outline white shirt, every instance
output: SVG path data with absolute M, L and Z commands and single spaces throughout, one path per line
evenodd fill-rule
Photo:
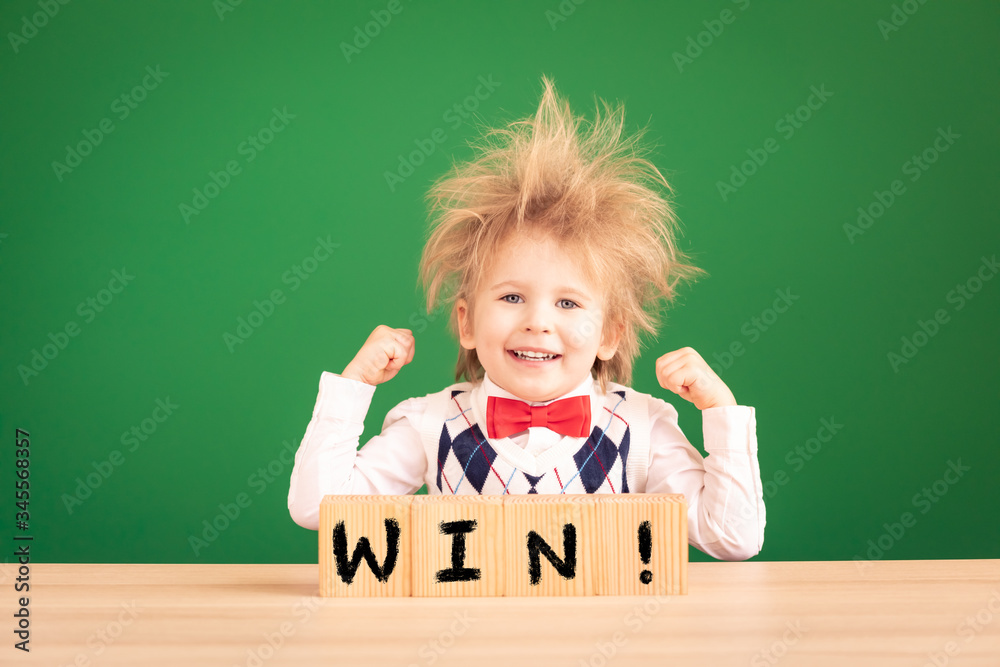
M 744 560 L 758 554 L 762 546 L 766 518 L 757 455 L 755 408 L 748 406 L 725 406 L 702 410 L 704 445 L 708 455 L 704 459 L 679 429 L 677 409 L 665 401 L 649 395 L 649 456 L 644 493 L 683 493 L 688 504 L 688 535 L 690 544 L 711 556 L 725 560 Z M 292 519 L 304 528 L 319 530 L 319 504 L 325 495 L 366 494 L 407 495 L 418 491 L 423 485 L 428 464 L 419 429 L 429 396 L 409 398 L 395 406 L 386 416 L 382 431 L 358 450 L 365 420 L 376 386 L 323 371 L 320 380 L 318 397 L 292 470 L 288 506 Z M 543 427 L 533 427 L 509 438 L 527 453 L 537 456 L 567 437 Z M 473 400 L 480 415 L 485 415 L 488 396 L 521 399 L 497 386 L 487 375 L 473 390 Z M 590 395 L 593 414 L 600 414 L 603 398 L 596 383 L 590 375 L 573 390 L 553 400 L 580 395 Z M 543 406 L 548 401 L 527 403 Z

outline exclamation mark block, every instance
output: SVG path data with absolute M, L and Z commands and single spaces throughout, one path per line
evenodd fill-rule
M 596 509 L 598 497 L 592 494 L 503 495 L 504 521 L 504 596 L 582 596 L 595 594 L 595 548 L 601 540 L 615 540 L 615 535 L 600 535 L 596 528 Z
M 412 538 L 411 533 L 411 504 L 416 496 L 394 495 L 328 495 L 320 504 L 319 549 L 320 595 L 324 597 L 391 597 L 411 595 Z
M 423 597 L 432 596 L 473 597 L 480 596 L 500 596 L 504 595 L 503 497 L 498 495 L 414 495 L 411 511 L 414 549 L 413 556 L 413 596 Z
M 687 503 L 682 494 L 615 494 L 601 496 L 596 509 L 597 533 L 606 537 L 595 545 L 597 558 L 597 595 L 666 595 L 687 594 L 688 541 L 687 536 Z

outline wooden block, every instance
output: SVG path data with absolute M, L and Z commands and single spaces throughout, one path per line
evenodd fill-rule
M 500 596 L 504 595 L 504 548 L 504 516 L 503 497 L 498 495 L 415 495 L 411 508 L 411 522 L 413 541 L 412 595 L 417 597 L 446 596 L 455 597 Z
M 687 536 L 687 505 L 684 496 L 679 494 L 615 494 L 601 496 L 596 508 L 596 529 L 590 537 L 595 540 L 597 582 L 595 595 L 668 595 L 687 594 L 688 545 Z
M 415 496 L 391 495 L 327 495 L 320 504 L 319 550 L 320 595 L 324 597 L 394 597 L 411 595 L 411 569 L 412 563 L 411 532 L 411 505 Z
M 643 595 L 687 595 L 688 545 L 686 500 L 682 494 L 532 494 L 528 495 L 393 496 L 385 495 L 326 496 L 320 506 L 319 559 L 321 597 L 372 597 L 405 596 L 433 597 Z
M 574 596 L 595 595 L 594 576 L 595 515 L 598 496 L 591 494 L 533 494 L 503 496 L 504 518 L 504 596 Z

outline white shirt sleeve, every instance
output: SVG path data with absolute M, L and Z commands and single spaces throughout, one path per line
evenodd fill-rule
M 650 460 L 646 489 L 646 493 L 683 493 L 688 504 L 688 535 L 690 544 L 709 555 L 720 560 L 745 560 L 759 553 L 762 547 L 766 517 L 757 454 L 755 411 L 751 406 L 728 406 L 709 408 L 702 411 L 704 442 L 707 457 L 703 458 L 679 429 L 677 409 L 665 401 L 652 397 L 650 404 Z
M 288 508 L 292 518 L 300 527 L 319 530 L 319 506 L 324 496 L 357 494 L 406 495 L 415 493 L 423 484 L 427 464 L 419 430 L 422 416 L 427 406 L 427 397 L 410 398 L 398 404 L 387 414 L 380 434 L 371 438 L 359 452 L 358 447 L 366 417 L 376 386 L 324 371 L 320 377 L 319 392 L 312 416 L 296 454 L 289 487 Z

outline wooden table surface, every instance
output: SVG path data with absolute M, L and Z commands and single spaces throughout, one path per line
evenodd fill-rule
M 31 653 L 13 649 L 16 565 L 3 564 L 0 579 L 5 591 L 2 664 L 182 666 L 375 665 L 555 666 L 656 665 L 769 666 L 773 665 L 1000 666 L 1000 560 L 940 560 L 936 561 L 874 561 L 862 568 L 853 562 L 730 562 L 690 563 L 688 596 L 656 597 L 334 599 L 318 597 L 318 565 L 31 564 L 30 576 Z

